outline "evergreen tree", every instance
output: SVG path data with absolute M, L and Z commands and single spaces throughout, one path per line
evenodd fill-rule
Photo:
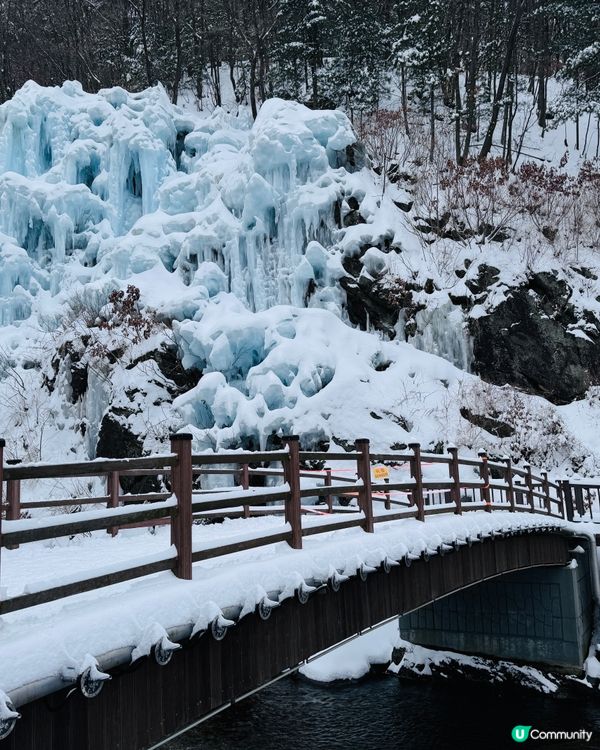
M 564 97 L 558 110 L 559 119 L 578 116 L 585 112 L 593 112 L 600 113 L 600 4 L 595 0 L 564 0 L 551 4 L 551 11 L 555 14 L 562 31 L 555 43 L 563 63 L 561 76 L 565 84 Z
M 332 17 L 336 19 L 336 31 L 334 44 L 325 71 L 325 84 L 329 98 L 346 108 L 351 116 L 376 109 L 387 87 L 387 71 L 390 59 L 389 50 L 389 30 L 378 15 L 376 5 L 371 2 L 360 0 L 334 0 L 331 6 Z
M 321 99 L 321 80 L 324 52 L 331 40 L 331 21 L 326 12 L 322 0 L 280 0 L 278 19 L 279 24 L 272 52 L 271 80 L 274 93 L 285 98 L 300 100 L 308 99 L 314 106 L 319 106 Z

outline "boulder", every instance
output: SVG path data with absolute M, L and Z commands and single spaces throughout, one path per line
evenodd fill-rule
M 527 284 L 512 290 L 506 300 L 496 307 L 489 315 L 470 320 L 469 326 L 473 341 L 473 370 L 485 380 L 498 385 L 507 384 L 546 398 L 554 404 L 565 404 L 582 398 L 590 386 L 600 384 L 600 323 L 589 312 L 584 322 L 585 331 L 581 328 L 582 320 L 570 300 L 571 290 L 567 283 L 551 273 L 537 273 L 530 278 Z

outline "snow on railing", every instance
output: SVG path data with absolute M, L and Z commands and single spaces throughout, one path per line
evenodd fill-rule
M 173 554 L 164 554 L 153 560 L 136 561 L 126 569 L 110 566 L 49 587 L 39 586 L 0 602 L 0 614 L 170 569 L 179 579 L 192 579 L 192 563 L 282 541 L 299 550 L 305 536 L 359 526 L 372 534 L 375 524 L 410 518 L 425 521 L 427 515 L 498 509 L 544 514 L 555 517 L 573 517 L 573 496 L 583 491 L 579 485 L 551 482 L 545 472 L 536 477 L 529 466 L 514 468 L 509 458 L 491 462 L 483 451 L 475 458 L 460 458 L 457 448 L 448 447 L 448 455 L 422 454 L 418 443 L 409 445 L 410 453 L 370 453 L 369 440 L 357 440 L 353 452 L 301 452 L 298 437 L 285 438 L 285 449 L 263 452 L 191 453 L 191 435 L 177 434 L 172 437 L 170 453 L 131 459 L 102 459 L 86 462 L 55 464 L 5 465 L 3 458 L 4 443 L 0 440 L 0 486 L 6 484 L 5 521 L 0 514 L 0 549 L 105 529 L 115 535 L 121 527 L 170 525 Z M 218 518 L 280 513 L 284 516 L 281 528 L 257 536 L 251 531 L 218 546 L 192 547 L 192 524 Z M 107 496 L 21 502 L 21 483 L 29 480 L 73 476 L 106 476 Z M 131 494 L 121 493 L 120 478 L 160 477 L 167 491 Z M 197 484 L 210 475 L 233 476 L 235 487 L 203 488 Z M 65 505 L 64 514 L 21 519 L 21 510 L 59 507 Z M 101 503 L 107 507 L 74 513 L 66 511 L 69 507 Z M 251 486 L 251 482 L 263 482 L 270 478 L 284 482 L 273 486 Z M 353 462 L 353 468 L 323 466 L 327 463 Z M 317 504 L 309 507 L 301 502 L 317 499 Z

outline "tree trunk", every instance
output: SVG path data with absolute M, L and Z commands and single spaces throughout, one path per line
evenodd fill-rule
M 253 119 L 256 119 L 258 113 L 256 99 L 256 55 L 253 55 L 250 62 L 250 78 L 249 82 L 250 94 L 250 98 L 251 110 Z
M 479 21 L 480 5 L 478 2 L 472 9 L 473 17 L 472 21 L 473 25 L 469 54 L 468 77 L 466 88 L 466 131 L 464 144 L 462 154 L 461 163 L 464 163 L 469 157 L 472 135 L 476 130 L 477 125 L 476 120 L 477 116 L 476 109 L 476 105 L 477 79 L 479 67 L 479 57 L 480 35 Z
M 457 164 L 461 162 L 461 108 L 460 77 L 459 72 L 457 69 L 454 75 L 455 99 L 455 157 Z
M 502 69 L 496 92 L 494 98 L 491 116 L 479 157 L 482 160 L 488 156 L 492 146 L 493 138 L 497 122 L 507 77 L 510 69 L 511 62 L 516 45 L 518 32 L 525 4 L 525 0 L 519 0 L 507 42 L 506 50 Z
M 407 87 L 406 82 L 406 77 L 405 66 L 402 62 L 401 69 L 401 93 L 402 109 L 404 121 L 405 131 L 407 137 L 410 137 L 408 118 Z
M 430 89 L 430 140 L 429 161 L 433 162 L 434 158 L 436 138 L 435 121 L 435 91 L 434 84 L 431 82 Z
M 147 5 L 146 0 L 142 0 L 140 15 L 140 25 L 145 69 L 148 86 L 152 86 L 155 82 L 152 69 L 149 52 L 147 36 Z
M 182 73 L 182 49 L 181 30 L 180 13 L 179 0 L 175 0 L 174 7 L 174 35 L 176 59 L 174 77 L 172 89 L 171 100 L 175 105 L 177 102 Z

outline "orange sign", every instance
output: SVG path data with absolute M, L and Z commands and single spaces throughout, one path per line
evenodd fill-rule
M 373 468 L 373 475 L 376 480 L 389 479 L 389 469 L 384 466 L 377 466 Z

